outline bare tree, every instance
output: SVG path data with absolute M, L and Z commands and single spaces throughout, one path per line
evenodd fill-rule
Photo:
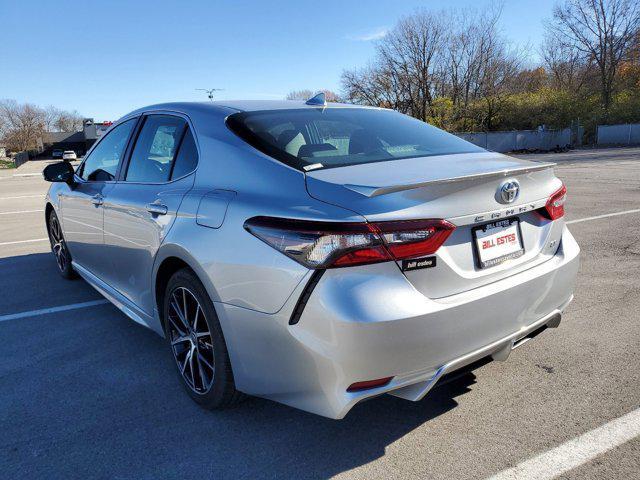
M 315 92 L 309 89 L 304 89 L 300 90 L 295 90 L 288 93 L 285 100 L 307 100 L 312 97 L 319 92 L 321 92 L 325 94 L 326 101 L 331 102 L 339 102 L 340 100 L 339 96 L 334 92 L 330 90 L 324 89 Z
M 288 93 L 285 99 L 288 100 L 306 100 L 313 96 L 313 91 L 308 89 L 303 89 L 301 90 L 295 90 Z
M 636 0 L 566 0 L 564 3 L 555 7 L 553 22 L 547 25 L 548 29 L 563 46 L 580 53 L 585 63 L 593 61 L 598 68 L 601 101 L 605 116 L 608 116 L 618 68 L 640 25 L 640 3 Z
M 43 114 L 45 131 L 52 132 L 69 132 L 82 131 L 84 117 L 75 111 L 66 111 L 53 106 L 49 106 L 43 109 Z
M 585 63 L 585 60 L 579 51 L 563 42 L 558 39 L 556 34 L 550 31 L 546 33 L 545 38 L 540 50 L 544 66 L 550 76 L 551 84 L 554 88 L 579 93 L 583 88 L 591 69 L 591 63 Z
M 499 43 L 490 42 L 483 51 L 482 70 L 478 91 L 478 97 L 484 103 L 485 107 L 481 112 L 478 122 L 485 130 L 493 130 L 495 118 L 503 108 L 509 95 L 513 90 L 512 85 L 520 69 L 522 59 L 516 53 L 507 51 L 506 46 Z
M 377 51 L 380 64 L 382 68 L 390 78 L 390 86 L 396 90 L 396 96 L 404 97 L 408 103 L 409 113 L 416 118 L 426 121 L 432 113 L 431 107 L 433 102 L 440 79 L 441 69 L 447 31 L 441 12 L 431 12 L 424 10 L 419 10 L 413 15 L 402 18 L 396 26 L 378 45 Z
M 467 9 L 452 12 L 448 22 L 451 30 L 448 39 L 446 60 L 447 82 L 450 87 L 448 92 L 454 107 L 454 120 L 462 120 L 462 127 L 466 128 L 467 120 L 472 114 L 469 107 L 472 102 L 483 99 L 488 108 L 487 115 L 481 122 L 491 124 L 491 120 L 501 102 L 499 96 L 506 92 L 513 80 L 516 73 L 516 67 L 520 62 L 519 56 L 509 49 L 506 41 L 499 32 L 498 23 L 502 13 L 502 4 L 492 4 L 489 8 L 482 11 Z
M 342 82 L 347 101 L 358 104 L 377 106 L 394 109 L 406 113 L 410 113 L 410 109 L 409 102 L 404 99 L 401 88 L 397 83 L 397 77 L 392 74 L 388 68 L 384 68 L 380 65 L 372 64 L 362 69 L 348 70 L 343 72 L 342 77 Z
M 375 59 L 367 68 L 343 71 L 342 84 L 347 98 L 350 102 L 381 106 L 395 109 L 426 121 L 433 113 L 432 107 L 434 98 L 441 94 L 443 68 L 442 63 L 447 32 L 443 14 L 419 10 L 415 14 L 402 18 L 393 30 L 378 42 Z
M 54 123 L 54 126 L 57 131 L 66 132 L 73 132 L 82 130 L 83 126 L 83 116 L 76 111 L 59 111 L 57 118 Z
M 55 126 L 57 120 L 62 112 L 60 109 L 51 105 L 43 109 L 43 114 L 44 126 L 45 130 L 50 132 L 55 131 L 56 127 Z
M 466 10 L 431 12 L 419 10 L 409 17 L 404 17 L 390 33 L 378 43 L 376 58 L 367 68 L 342 72 L 342 83 L 347 97 L 353 102 L 393 108 L 425 121 L 432 120 L 443 126 L 461 125 L 465 129 L 467 122 L 491 128 L 517 73 L 521 61 L 519 55 L 510 49 L 497 28 L 502 9 L 499 3 L 484 11 Z M 470 105 L 481 101 L 485 106 L 483 115 L 478 115 L 478 108 L 471 111 Z
M 19 104 L 14 100 L 4 100 L 0 102 L 0 115 L 4 120 L 3 137 L 4 141 L 11 150 L 20 151 L 26 151 L 38 148 L 38 140 L 40 139 L 45 128 L 45 113 L 43 109 L 31 104 Z

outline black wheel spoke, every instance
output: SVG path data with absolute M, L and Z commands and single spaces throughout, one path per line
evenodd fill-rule
M 190 323 L 189 325 L 188 313 L 186 295 L 186 289 L 182 289 L 183 310 L 183 317 L 185 320 L 188 327 L 191 327 Z
M 173 346 L 186 342 L 190 341 L 188 336 L 181 336 L 171 341 L 172 345 Z
M 186 372 L 186 371 L 190 356 L 191 351 L 188 351 L 186 355 L 183 363 L 181 367 L 181 372 L 184 376 Z
M 196 362 L 198 367 L 199 375 L 199 376 L 201 380 L 201 384 L 202 388 L 206 388 L 208 381 L 207 377 L 202 366 L 199 353 L 197 353 L 195 357 L 196 357 Z
M 169 311 L 168 318 L 170 322 L 181 337 L 186 337 L 188 334 L 188 329 L 186 329 L 184 324 L 183 324 L 181 320 L 176 321 L 173 317 Z
M 191 385 L 192 383 L 194 389 L 198 389 L 197 388 L 195 381 L 195 374 L 193 360 L 194 355 L 194 351 L 195 350 L 191 349 L 188 356 L 189 360 L 189 367 L 190 377 Z
M 174 293 L 172 296 L 172 300 L 170 304 L 176 314 L 182 325 L 183 330 L 187 332 L 190 330 L 189 324 L 184 312 L 181 307 L 178 299 Z
M 205 393 L 209 391 L 213 383 L 215 372 L 214 356 L 211 333 L 206 320 L 204 311 L 195 295 L 188 289 L 184 287 L 178 287 L 170 293 L 169 307 L 167 312 L 168 320 L 168 336 L 178 368 L 186 384 L 197 393 Z
M 56 260 L 57 265 L 61 272 L 65 271 L 69 263 L 69 257 L 62 233 L 61 227 L 55 214 L 52 214 L 49 221 L 49 235 L 52 251 Z
M 211 370 L 213 370 L 213 364 L 208 361 L 199 351 L 198 353 L 198 357 L 199 361 L 203 363 Z

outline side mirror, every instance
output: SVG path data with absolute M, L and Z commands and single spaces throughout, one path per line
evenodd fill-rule
M 43 176 L 46 181 L 53 182 L 62 182 L 66 183 L 70 185 L 74 184 L 74 171 L 73 166 L 69 163 L 64 161 L 51 164 L 44 168 L 43 172 Z

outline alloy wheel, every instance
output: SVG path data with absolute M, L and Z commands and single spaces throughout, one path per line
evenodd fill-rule
M 50 217 L 49 226 L 50 224 L 49 235 L 52 249 L 58 266 L 61 272 L 64 272 L 69 264 L 69 255 L 58 219 L 56 215 L 53 213 Z
M 210 390 L 214 380 L 215 366 L 213 344 L 210 330 L 203 310 L 195 295 L 188 289 L 184 287 L 177 287 L 170 294 L 168 313 L 168 332 L 173 354 L 179 370 L 184 380 L 191 390 L 199 394 L 205 394 Z

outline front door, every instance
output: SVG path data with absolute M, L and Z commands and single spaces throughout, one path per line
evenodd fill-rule
M 104 218 L 103 203 L 110 190 L 114 187 L 116 173 L 120 162 L 124 155 L 128 140 L 137 119 L 131 119 L 113 128 L 96 146 L 89 154 L 78 169 L 76 176 L 77 184 L 62 196 L 61 205 L 62 223 L 66 242 L 74 262 L 101 278 L 110 267 L 104 252 L 104 243 L 103 224 Z
M 153 316 L 153 296 L 152 273 L 155 255 L 174 222 L 183 197 L 193 186 L 198 155 L 194 138 L 185 119 L 176 116 L 153 114 L 145 117 L 129 161 L 119 180 L 105 198 L 104 206 L 105 216 L 104 240 L 113 268 L 105 280 L 147 315 Z
M 103 211 L 102 204 L 104 196 L 113 187 L 113 183 L 101 182 L 81 182 L 73 189 L 60 196 L 63 227 L 66 242 L 74 262 L 95 274 L 104 271 L 108 266 L 104 261 L 103 245 L 104 241 L 103 232 Z

